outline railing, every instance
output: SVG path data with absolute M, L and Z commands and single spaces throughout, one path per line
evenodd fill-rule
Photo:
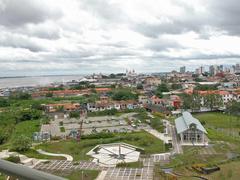
M 18 164 L 13 163 L 8 161 L 2 160 L 0 160 L 0 172 L 1 172 L 9 176 L 12 176 L 17 178 L 21 180 L 67 180 L 64 178 L 60 177 L 50 174 L 33 169 L 30 168 L 26 166 Z

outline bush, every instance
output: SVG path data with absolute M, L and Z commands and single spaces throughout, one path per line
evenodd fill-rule
M 125 100 L 135 100 L 139 97 L 138 96 L 137 94 L 133 94 L 130 90 L 116 90 L 118 91 L 113 92 L 112 97 L 113 100 L 118 100 L 116 101 Z
M 69 117 L 72 118 L 79 118 L 80 117 L 80 113 L 77 111 L 73 111 L 69 113 Z
M 5 159 L 5 160 L 15 163 L 20 163 L 20 159 L 19 156 L 11 156 Z
M 1 98 L 0 99 L 0 107 L 6 107 L 10 105 L 9 101 L 7 99 Z
M 22 135 L 21 135 L 17 137 L 16 138 L 13 142 L 12 147 L 13 150 L 19 152 L 23 152 L 29 150 L 32 145 L 32 141 L 29 137 Z

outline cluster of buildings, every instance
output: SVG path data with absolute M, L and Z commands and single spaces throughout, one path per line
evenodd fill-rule
M 194 73 L 198 75 L 203 75 L 201 74 L 209 73 L 210 76 L 214 76 L 220 73 L 235 74 L 240 74 L 240 64 L 236 64 L 236 65 L 227 66 L 221 65 L 210 65 L 208 70 L 208 72 L 204 66 L 200 66 L 199 68 L 196 68 Z M 186 66 L 182 66 L 181 68 L 180 66 L 180 71 L 178 71 L 182 74 L 186 73 Z

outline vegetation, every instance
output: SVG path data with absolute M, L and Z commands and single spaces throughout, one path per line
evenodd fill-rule
M 141 84 L 137 84 L 137 89 L 143 89 L 143 85 Z
M 226 112 L 232 115 L 236 115 L 236 116 L 240 117 L 240 102 L 232 101 L 234 102 L 229 103 L 227 107 Z
M 31 94 L 23 92 L 15 92 L 17 93 L 13 93 L 10 95 L 10 99 L 19 100 L 27 100 L 31 99 Z
M 162 96 L 164 95 L 161 93 L 165 92 L 169 92 L 169 90 L 167 86 L 168 85 L 164 83 L 159 85 L 158 86 L 155 92 L 153 93 L 160 98 L 164 97 Z
M 61 132 L 65 132 L 65 128 L 64 127 L 60 127 L 60 130 Z
M 171 85 L 171 89 L 175 90 L 183 88 L 182 87 L 182 85 L 180 84 L 174 83 Z
M 138 162 L 125 163 L 121 163 L 117 164 L 116 168 L 117 167 L 121 167 L 132 168 L 142 168 L 143 166 L 143 162 L 141 161 L 136 161 Z
M 193 112 L 200 109 L 201 105 L 201 96 L 198 94 L 193 94 L 191 95 L 185 94 L 182 95 L 183 103 L 182 108 L 186 110 L 189 109 L 191 109 Z
M 215 108 L 222 107 L 223 103 L 221 96 L 217 94 L 209 94 L 201 96 L 201 95 L 197 93 L 193 93 L 192 95 L 184 94 L 182 95 L 183 103 L 182 108 L 185 109 L 191 109 L 192 111 L 192 112 L 200 110 L 201 107 L 206 107 L 212 110 Z M 202 102 L 203 99 L 203 104 Z
M 20 163 L 20 159 L 19 156 L 11 156 L 5 159 L 5 160 L 15 163 Z
M 10 105 L 9 100 L 5 98 L 0 98 L 0 107 L 6 107 Z
M 19 152 L 23 152 L 29 150 L 32 145 L 32 140 L 30 138 L 23 135 L 19 135 L 21 136 L 16 137 L 13 142 L 12 146 L 12 150 Z
M 205 107 L 207 107 L 211 109 L 212 110 L 217 107 L 221 107 L 223 104 L 222 97 L 220 95 L 216 94 L 209 94 L 205 96 L 204 99 L 204 103 Z
M 91 117 L 96 116 L 101 116 L 116 115 L 118 113 L 117 109 L 112 109 L 108 110 L 100 111 L 93 112 L 89 112 L 88 115 L 89 116 Z
M 75 140 L 70 140 L 51 143 L 45 143 L 40 145 L 36 147 L 44 150 L 48 152 L 61 153 L 69 154 L 73 156 L 74 160 L 85 160 L 91 158 L 85 154 L 98 144 L 112 143 L 119 142 L 124 142 L 133 145 L 137 146 L 144 149 L 144 153 L 147 155 L 155 153 L 159 153 L 167 151 L 162 141 L 156 138 L 147 132 L 141 131 L 142 132 L 124 133 L 113 133 L 115 134 L 109 133 L 111 134 L 105 133 L 92 135 L 83 137 L 80 142 L 79 142 Z
M 162 122 L 161 119 L 157 118 L 153 118 L 152 120 L 151 118 L 150 125 L 152 128 L 157 130 L 162 133 L 164 132 L 164 127 Z
M 116 90 L 111 93 L 112 99 L 115 100 L 119 101 L 122 100 L 136 100 L 138 97 L 138 95 L 133 93 L 131 90 L 126 89 L 122 89 L 120 90 Z
M 79 118 L 80 117 L 80 113 L 77 111 L 72 111 L 69 113 L 69 117 L 72 118 Z
M 216 88 L 220 85 L 219 84 L 211 85 L 205 85 L 197 84 L 197 86 L 193 89 L 196 90 L 204 91 L 211 90 L 218 90 L 218 88 Z

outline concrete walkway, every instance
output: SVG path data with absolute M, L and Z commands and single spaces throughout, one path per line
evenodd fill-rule
M 37 150 L 38 153 L 50 156 L 60 156 L 65 157 L 67 161 L 73 161 L 73 157 L 71 155 L 63 154 L 50 153 L 42 150 L 40 149 Z
M 154 129 L 150 128 L 145 128 L 143 129 L 157 138 L 163 141 L 165 142 L 163 143 L 170 143 L 168 142 L 172 140 L 172 138 L 170 137 L 163 134 L 165 133 L 161 133 Z
M 104 170 L 100 172 L 96 179 L 97 180 L 104 180 L 107 173 L 107 172 L 108 171 Z
M 177 134 L 176 131 L 175 126 L 171 125 L 169 125 L 169 130 L 172 137 L 173 152 L 175 154 L 182 154 L 183 152 L 182 146 L 181 145 L 177 138 Z

